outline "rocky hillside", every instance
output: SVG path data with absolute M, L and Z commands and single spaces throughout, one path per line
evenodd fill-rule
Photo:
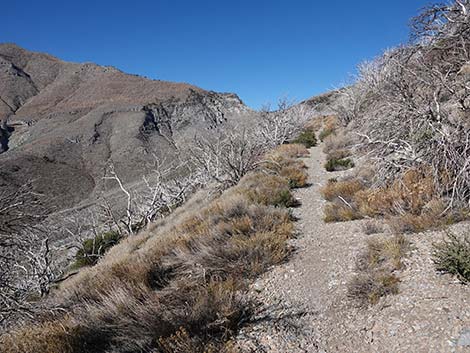
M 104 67 L 89 63 L 81 64 L 65 62 L 46 54 L 30 52 L 12 44 L 0 44 L 0 164 L 0 188 L 14 188 L 31 180 L 36 191 L 47 194 L 56 210 L 71 207 L 93 197 L 100 189 L 106 166 L 112 163 L 122 179 L 127 183 L 141 178 L 147 162 L 156 154 L 162 159 L 173 158 L 182 144 L 196 133 L 200 134 L 209 130 L 241 123 L 248 120 L 252 113 L 236 95 L 211 92 L 186 84 L 146 79 L 138 76 L 126 74 L 112 67 Z

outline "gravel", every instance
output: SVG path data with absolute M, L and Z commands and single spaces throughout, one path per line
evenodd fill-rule
M 302 202 L 302 206 L 293 210 L 298 219 L 297 228 L 299 235 L 292 243 L 297 251 L 288 263 L 274 268 L 253 284 L 251 294 L 260 304 L 259 312 L 253 323 L 245 327 L 240 333 L 236 341 L 243 352 L 470 352 L 470 312 L 469 308 L 470 290 L 452 277 L 436 273 L 430 256 L 432 244 L 442 238 L 443 232 L 427 232 L 409 236 L 414 248 L 405 262 L 405 268 L 398 275 L 401 279 L 399 294 L 381 299 L 379 303 L 369 308 L 359 308 L 347 297 L 347 284 L 354 275 L 356 256 L 365 246 L 367 239 L 377 235 L 365 235 L 362 229 L 366 221 L 359 221 L 324 224 L 322 210 L 325 203 L 318 190 L 332 177 L 341 176 L 344 172 L 327 173 L 323 168 L 325 157 L 320 146 L 311 149 L 311 155 L 304 160 L 309 169 L 311 187 L 296 191 L 296 197 Z M 462 223 L 455 226 L 456 231 L 468 229 L 469 223 Z

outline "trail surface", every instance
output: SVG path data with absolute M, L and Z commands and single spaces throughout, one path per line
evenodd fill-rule
M 263 304 L 256 322 L 242 331 L 238 340 L 247 352 L 466 352 L 470 352 L 470 289 L 451 277 L 436 274 L 430 257 L 431 244 L 442 237 L 442 232 L 428 232 L 409 236 L 414 246 L 401 274 L 400 294 L 384 298 L 375 306 L 368 308 L 358 308 L 347 295 L 347 283 L 354 275 L 357 254 L 366 246 L 366 238 L 378 235 L 367 235 L 362 231 L 363 221 L 328 223 L 323 222 L 323 208 L 326 203 L 321 196 L 320 190 L 330 178 L 341 176 L 342 172 L 329 173 L 324 169 L 325 157 L 322 151 L 323 145 L 310 149 L 310 156 L 304 159 L 309 171 L 310 186 L 296 191 L 295 195 L 301 202 L 301 206 L 293 211 L 298 220 L 297 224 L 298 236 L 292 243 L 295 253 L 288 263 L 274 268 L 252 285 L 252 296 Z M 469 225 L 461 224 L 456 227 L 464 227 Z

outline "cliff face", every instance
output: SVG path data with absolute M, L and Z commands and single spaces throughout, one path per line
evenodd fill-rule
M 175 157 L 179 146 L 196 134 L 208 133 L 211 129 L 230 128 L 249 122 L 253 114 L 236 95 L 211 92 L 186 84 L 157 81 L 123 73 L 117 69 L 90 64 L 67 63 L 48 55 L 30 52 L 11 44 L 0 44 L 0 184 L 0 188 L 13 188 L 32 180 L 36 191 L 48 194 L 53 202 L 55 209 L 67 208 L 94 197 L 100 187 L 106 166 L 112 163 L 125 182 L 139 181 L 154 153 L 163 159 Z

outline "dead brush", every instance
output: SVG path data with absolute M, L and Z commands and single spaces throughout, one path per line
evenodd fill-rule
M 288 181 L 289 186 L 292 188 L 299 188 L 307 186 L 308 175 L 306 170 L 307 168 L 304 162 L 299 160 L 278 158 L 276 159 L 270 159 L 264 162 L 261 167 L 266 172 L 275 174 L 284 178 Z
M 285 145 L 281 145 L 272 152 L 267 154 L 264 162 L 260 164 L 261 170 L 275 174 L 287 180 L 290 188 L 296 188 L 305 187 L 307 184 L 308 175 L 305 169 L 307 168 L 304 162 L 297 158 L 308 156 L 309 152 L 305 147 L 299 144 L 289 144 Z
M 312 119 L 305 124 L 305 128 L 310 130 L 316 132 L 320 131 L 324 126 L 335 126 L 339 123 L 338 119 L 336 115 L 323 115 L 325 116 L 316 117 Z
M 427 203 L 421 210 L 420 214 L 416 215 L 410 213 L 406 213 L 402 215 L 389 217 L 387 222 L 394 233 L 416 233 L 431 229 L 436 229 L 460 222 L 469 218 L 468 206 L 455 206 L 451 209 L 449 209 L 447 203 L 442 199 L 436 198 Z

